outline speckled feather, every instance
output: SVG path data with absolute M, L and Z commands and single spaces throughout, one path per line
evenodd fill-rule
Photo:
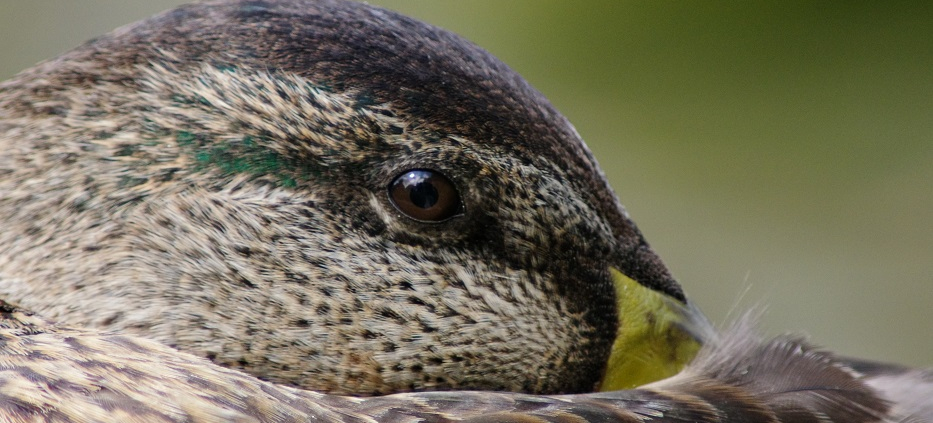
M 635 391 L 559 396 L 528 395 L 583 393 L 597 388 L 619 326 L 610 269 L 617 269 L 644 285 L 685 303 L 685 295 L 626 214 L 575 130 L 539 93 L 494 57 L 455 35 L 378 8 L 337 1 L 230 1 L 193 4 L 115 31 L 0 85 L 0 297 L 62 324 L 58 327 L 4 303 L 0 328 L 0 418 L 12 421 L 499 421 L 883 421 L 886 407 L 860 374 L 795 340 L 743 341 L 746 330 L 719 343 L 711 338 L 699 362 L 679 375 Z M 465 213 L 439 225 L 408 219 L 389 202 L 385 188 L 400 172 L 426 168 L 445 174 L 459 189 Z M 889 388 L 913 384 L 919 377 L 908 374 L 894 383 L 875 386 L 889 399 L 906 398 L 892 412 L 923 421 L 920 396 Z M 471 389 L 526 392 L 522 394 L 479 392 L 398 392 Z M 336 394 L 390 395 L 361 399 Z
M 188 6 L 121 30 L 20 75 L 0 87 L 0 176 L 0 209 L 4 230 L 0 235 L 0 295 L 57 321 L 144 336 L 280 383 L 334 392 L 372 394 L 425 389 L 497 389 L 547 393 L 593 390 L 615 334 L 614 304 L 607 263 L 643 277 L 643 282 L 682 296 L 677 286 L 626 217 L 572 128 L 527 84 L 483 51 L 448 33 L 376 8 L 341 2 L 234 2 Z M 440 226 L 416 222 L 400 214 L 385 197 L 385 188 L 396 175 L 414 167 L 441 171 L 459 185 L 467 213 Z M 438 53 L 414 71 L 395 61 L 424 60 L 424 48 Z M 423 107 L 447 95 L 476 98 L 471 102 L 451 97 L 447 107 Z M 457 83 L 425 81 L 436 72 Z
M 826 353 L 814 349 L 799 340 L 780 338 L 763 344 L 745 328 L 734 329 L 726 338 L 705 348 L 696 363 L 677 376 L 633 391 L 554 396 L 469 391 L 412 393 L 366 398 L 329 395 L 272 384 L 141 338 L 56 327 L 7 304 L 0 304 L 0 416 L 7 421 L 77 422 L 82 421 L 212 422 L 233 421 L 281 422 L 304 421 L 350 422 L 447 422 L 451 421 L 492 422 L 705 422 L 882 422 L 887 406 L 853 372 Z

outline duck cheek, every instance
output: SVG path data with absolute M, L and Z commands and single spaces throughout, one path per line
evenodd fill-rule
M 436 266 L 418 266 L 418 272 L 391 272 L 381 276 L 391 287 L 368 293 L 359 291 L 355 294 L 365 308 L 353 314 L 354 322 L 339 329 L 352 339 L 335 360 L 363 366 L 352 371 L 368 379 L 362 391 L 384 393 L 413 391 L 458 389 L 512 391 L 552 394 L 591 391 L 599 380 L 615 333 L 614 327 L 598 328 L 587 322 L 584 306 L 570 304 L 568 300 L 547 289 L 552 285 L 521 271 L 509 271 L 488 260 Z M 378 379 L 370 375 L 371 369 L 377 369 Z M 606 320 L 614 324 L 614 314 Z

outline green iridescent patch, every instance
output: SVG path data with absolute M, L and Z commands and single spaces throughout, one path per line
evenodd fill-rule
M 299 182 L 320 173 L 307 163 L 287 157 L 264 146 L 265 143 L 250 136 L 246 136 L 240 139 L 218 142 L 214 142 L 198 134 L 183 131 L 176 134 L 176 143 L 191 155 L 195 163 L 195 171 L 216 170 L 226 176 L 241 174 L 253 175 L 259 177 L 273 177 L 282 187 L 291 188 L 296 187 Z

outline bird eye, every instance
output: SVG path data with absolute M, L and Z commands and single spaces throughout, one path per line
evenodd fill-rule
M 407 171 L 394 179 L 389 185 L 388 190 L 389 199 L 398 210 L 413 219 L 425 222 L 439 222 L 449 219 L 462 211 L 460 196 L 452 182 L 445 176 L 437 172 L 429 170 L 416 169 Z

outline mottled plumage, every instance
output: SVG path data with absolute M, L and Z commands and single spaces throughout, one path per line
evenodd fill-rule
M 572 128 L 536 91 L 486 52 L 449 33 L 379 9 L 342 2 L 235 2 L 185 7 L 99 39 L 0 86 L 4 156 L 0 160 L 3 224 L 0 272 L 7 283 L 0 284 L 0 295 L 55 321 L 142 335 L 282 383 L 334 392 L 385 393 L 405 390 L 457 388 L 520 390 L 545 393 L 593 390 L 616 332 L 609 264 L 683 299 L 683 294 L 626 216 Z M 418 222 L 397 213 L 384 191 L 398 174 L 418 167 L 443 172 L 459 187 L 466 213 L 441 225 Z
M 625 421 L 886 421 L 888 414 L 925 416 L 916 394 L 881 388 L 899 403 L 892 410 L 868 384 L 874 383 L 829 355 L 787 338 L 761 344 L 742 328 L 720 340 L 692 305 L 625 212 L 574 129 L 535 89 L 488 53 L 450 33 L 375 7 L 335 1 L 230 1 L 190 5 L 115 31 L 0 84 L 0 296 L 5 301 L 0 344 L 0 416 L 11 420 L 110 421 L 348 420 L 437 421 L 470 419 L 510 421 L 621 419 Z M 632 391 L 562 396 L 529 396 L 591 392 L 601 386 L 608 363 L 680 362 L 620 341 L 641 340 L 649 347 L 707 344 L 696 363 L 676 376 Z M 451 214 L 435 221 L 413 217 L 387 190 L 412 171 L 438 175 L 452 186 L 440 195 L 455 196 Z M 629 288 L 659 294 L 663 299 L 643 308 L 626 302 Z M 427 393 L 418 391 L 471 389 L 525 392 L 521 394 L 478 392 Z M 391 395 L 364 399 L 336 395 Z M 10 303 L 55 322 L 53 326 Z M 924 378 L 911 373 L 901 385 Z
M 295 421 L 410 422 L 487 421 L 491 422 L 598 421 L 641 422 L 878 422 L 889 407 L 850 370 L 827 353 L 815 350 L 797 339 L 778 339 L 762 344 L 745 328 L 738 328 L 724 339 L 708 346 L 693 365 L 677 376 L 633 391 L 554 396 L 483 392 L 445 392 L 400 394 L 367 398 L 339 397 L 267 383 L 148 340 L 122 335 L 50 327 L 39 319 L 3 303 L 0 336 L 5 347 L 0 351 L 0 416 L 17 421 L 108 421 L 195 422 L 238 421 L 283 422 Z

